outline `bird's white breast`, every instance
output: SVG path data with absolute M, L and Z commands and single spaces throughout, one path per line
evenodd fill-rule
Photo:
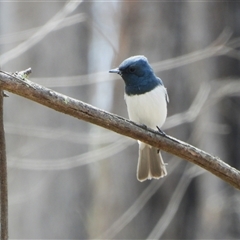
M 164 123 L 166 119 L 167 113 L 166 90 L 162 85 L 160 85 L 151 91 L 144 94 L 127 96 L 129 95 L 125 94 L 125 99 L 127 106 L 129 116 L 130 120 L 140 124 L 143 124 L 151 128 L 156 129 L 156 125 L 157 126 L 161 127 Z

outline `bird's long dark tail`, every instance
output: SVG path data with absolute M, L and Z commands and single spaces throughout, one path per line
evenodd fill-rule
M 153 179 L 151 178 L 157 179 L 161 178 L 167 175 L 167 173 L 165 165 L 160 152 L 158 149 L 144 144 L 146 146 L 142 147 L 139 147 L 139 154 L 137 172 L 137 179 L 142 182 L 148 179 Z

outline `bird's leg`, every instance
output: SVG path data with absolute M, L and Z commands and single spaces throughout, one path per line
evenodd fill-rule
M 177 142 L 175 143 L 180 143 L 180 142 L 173 138 L 169 136 L 157 126 L 156 126 L 158 130 L 158 131 L 160 134 L 162 136 L 166 138 L 171 140 L 172 141 Z
M 158 126 L 156 126 L 160 134 L 165 137 L 167 136 L 165 132 L 161 130 Z
M 166 137 L 165 131 L 164 133 L 158 126 L 156 126 L 159 132 L 162 136 Z M 160 149 L 157 150 L 157 151 L 159 155 Z

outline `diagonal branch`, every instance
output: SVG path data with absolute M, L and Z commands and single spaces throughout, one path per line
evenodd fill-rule
M 62 9 L 58 12 L 45 24 L 36 32 L 30 37 L 26 40 L 18 45 L 16 47 L 5 53 L 0 56 L 1 64 L 2 66 L 11 60 L 16 58 L 29 49 L 41 40 L 48 34 L 52 31 L 59 26 L 59 24 L 63 22 L 63 20 L 77 8 L 82 2 L 82 0 L 77 1 L 71 0 L 66 3 Z
M 157 132 L 151 129 L 147 129 L 131 121 L 124 118 L 99 109 L 88 104 L 64 95 L 23 78 L 18 78 L 14 75 L 1 71 L 0 72 L 0 88 L 21 96 L 53 109 L 71 116 L 97 125 L 118 133 L 141 141 L 175 155 L 199 166 L 210 172 L 236 188 L 240 190 L 240 172 L 227 164 L 218 158 L 211 155 L 186 143 L 169 136 L 162 136 Z

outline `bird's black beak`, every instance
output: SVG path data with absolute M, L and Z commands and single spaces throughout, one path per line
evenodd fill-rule
M 117 68 L 109 70 L 109 73 L 116 73 L 120 75 L 121 75 L 121 73 L 119 69 L 120 68 Z

